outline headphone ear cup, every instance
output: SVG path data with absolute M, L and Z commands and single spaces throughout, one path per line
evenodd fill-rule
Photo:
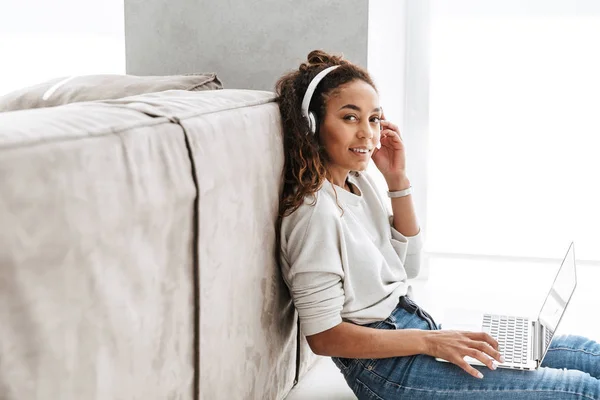
M 308 124 L 310 133 L 314 134 L 312 135 L 316 134 L 317 128 L 317 122 L 315 114 L 313 112 L 309 112 L 308 115 Z

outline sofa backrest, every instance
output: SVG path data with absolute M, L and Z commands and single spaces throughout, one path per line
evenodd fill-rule
M 222 90 L 206 92 L 167 91 L 115 100 L 72 104 L 53 108 L 0 113 L 0 355 L 0 392 L 8 399 L 282 399 L 314 360 L 304 342 L 298 352 L 297 316 L 274 259 L 275 224 L 283 155 L 279 112 L 272 92 Z

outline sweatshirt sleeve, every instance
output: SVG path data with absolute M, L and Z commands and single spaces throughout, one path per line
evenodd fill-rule
M 389 226 L 391 231 L 391 244 L 402 262 L 408 278 L 415 278 L 419 273 L 422 259 L 423 237 L 421 229 L 415 236 L 407 237 L 396 230 L 393 225 L 393 216 L 391 210 L 391 206 L 388 199 L 382 194 L 373 178 L 366 171 L 359 174 L 366 180 L 371 190 L 373 190 L 381 205 L 383 211 L 388 217 Z
M 423 243 L 423 238 L 421 230 L 414 236 L 405 236 L 396 230 L 393 226 L 393 215 L 389 217 L 391 233 L 391 239 L 392 245 L 403 263 L 408 278 L 414 278 L 418 276 L 421 264 Z
M 308 336 L 322 332 L 342 323 L 341 313 L 345 299 L 342 282 L 344 275 L 342 264 L 340 228 L 338 219 L 333 215 L 327 215 L 319 210 L 312 209 L 309 216 L 297 220 L 288 239 L 287 256 L 290 268 L 288 276 L 288 283 L 294 304 L 298 311 L 302 333 Z

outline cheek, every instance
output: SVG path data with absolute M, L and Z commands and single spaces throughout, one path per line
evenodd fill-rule
M 341 133 L 339 128 L 335 130 L 329 130 L 327 136 L 324 138 L 324 142 L 327 147 L 332 150 L 345 146 L 347 144 L 345 136 L 342 131 Z
M 375 143 L 379 143 L 381 138 L 381 131 L 379 127 L 377 127 L 374 132 L 373 138 Z
M 334 159 L 337 158 L 336 155 L 339 151 L 340 145 L 336 137 L 332 135 L 327 135 L 321 138 L 320 141 L 322 147 L 325 152 L 330 159 Z

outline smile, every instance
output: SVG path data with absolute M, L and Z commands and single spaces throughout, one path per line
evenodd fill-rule
M 364 154 L 368 154 L 371 150 L 372 149 L 360 148 L 351 148 L 350 151 L 357 153 Z

